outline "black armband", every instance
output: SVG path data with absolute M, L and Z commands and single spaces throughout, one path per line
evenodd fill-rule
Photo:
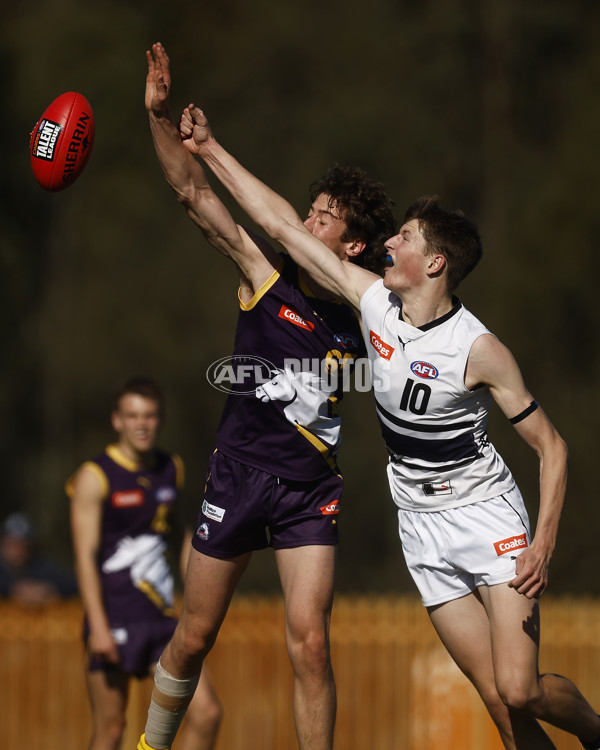
M 529 406 L 520 413 L 514 417 L 509 420 L 512 425 L 516 424 L 520 422 L 532 413 L 537 409 L 539 405 L 537 401 L 533 400 Z

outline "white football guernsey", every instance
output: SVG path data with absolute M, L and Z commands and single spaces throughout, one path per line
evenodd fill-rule
M 480 336 L 491 332 L 456 300 L 450 313 L 417 329 L 401 319 L 401 299 L 383 286 L 383 280 L 377 280 L 361 298 L 362 321 L 371 365 L 372 383 L 383 437 L 389 452 L 388 477 L 393 498 L 398 507 L 406 510 L 433 511 L 461 506 L 495 497 L 511 489 L 515 482 L 505 463 L 488 440 L 486 428 L 491 396 L 485 386 L 469 392 L 464 383 L 465 368 L 472 344 Z

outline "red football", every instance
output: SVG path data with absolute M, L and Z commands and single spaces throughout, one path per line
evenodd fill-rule
M 93 145 L 95 130 L 95 123 L 92 109 L 88 101 L 82 94 L 75 92 L 66 92 L 55 99 L 45 110 L 33 130 L 30 141 L 31 162 L 34 175 L 39 184 L 47 190 L 54 192 L 59 191 L 69 186 L 78 178 L 89 158 Z

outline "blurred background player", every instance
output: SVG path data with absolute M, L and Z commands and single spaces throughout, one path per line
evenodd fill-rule
M 33 526 L 28 517 L 22 513 L 12 513 L 5 519 L 0 532 L 0 596 L 27 606 L 40 606 L 61 598 L 67 598 L 77 594 L 77 583 L 71 571 L 64 568 L 42 554 L 39 549 Z
M 86 678 L 93 715 L 93 731 L 89 750 L 115 750 L 120 747 L 124 729 L 130 677 L 142 678 L 153 672 L 159 656 L 175 629 L 174 578 L 167 561 L 167 543 L 175 517 L 175 508 L 183 483 L 183 464 L 179 457 L 156 448 L 155 443 L 163 412 L 163 398 L 159 386 L 149 378 L 134 378 L 125 383 L 115 394 L 111 420 L 118 441 L 108 446 L 102 454 L 84 463 L 67 483 L 67 493 L 71 499 L 71 521 L 78 583 L 85 611 L 84 634 L 88 657 Z M 204 675 L 192 701 L 181 746 L 185 750 L 211 750 L 214 746 L 221 718 L 221 708 L 208 677 Z M 191 530 L 184 532 L 180 563 L 184 572 L 189 555 Z
M 342 480 L 336 462 L 340 439 L 340 419 L 335 410 L 342 392 L 324 388 L 320 377 L 304 369 L 291 372 L 286 360 L 348 363 L 365 352 L 360 329 L 353 313 L 318 286 L 285 255 L 278 253 L 266 240 L 238 226 L 211 189 L 202 168 L 170 118 L 168 100 L 170 85 L 169 60 L 161 44 L 155 44 L 147 54 L 146 102 L 156 153 L 166 178 L 189 215 L 213 246 L 235 263 L 240 279 L 238 297 L 239 311 L 234 356 L 266 359 L 275 369 L 272 380 L 259 385 L 252 377 L 227 398 L 210 463 L 205 495 L 186 578 L 183 610 L 176 633 L 161 657 L 145 731 L 139 747 L 170 748 L 205 657 L 215 640 L 236 586 L 254 550 L 273 547 L 285 601 L 287 646 L 294 674 L 293 710 L 300 750 L 332 750 L 337 697 L 329 650 L 329 633 Z M 311 190 L 312 206 L 305 225 L 342 259 L 382 271 L 385 253 L 382 241 L 396 230 L 392 205 L 382 185 L 370 179 L 361 169 L 339 166 L 329 171 Z M 334 198 L 341 211 L 332 213 L 330 204 Z

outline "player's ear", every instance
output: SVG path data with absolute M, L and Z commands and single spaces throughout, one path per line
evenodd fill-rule
M 430 256 L 427 267 L 427 272 L 429 276 L 439 275 L 444 269 L 447 265 L 446 258 L 441 254 L 437 254 Z
M 353 240 L 349 245 L 346 251 L 347 256 L 350 260 L 356 257 L 362 253 L 366 247 L 366 243 L 361 240 Z
M 119 412 L 116 410 L 111 413 L 111 424 L 115 432 L 119 432 L 121 424 L 121 420 Z

